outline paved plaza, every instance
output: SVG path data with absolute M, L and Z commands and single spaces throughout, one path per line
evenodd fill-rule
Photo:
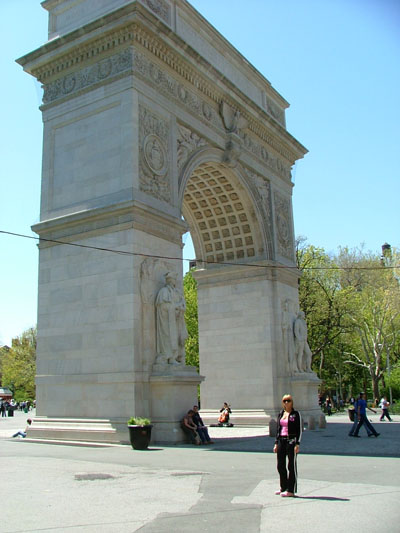
M 147 451 L 134 451 L 128 446 L 76 446 L 65 444 L 38 443 L 10 437 L 19 427 L 24 427 L 27 414 L 17 412 L 15 418 L 0 418 L 0 454 L 3 494 L 7 495 L 0 510 L 1 533 L 38 532 L 135 532 L 148 533 L 200 531 L 205 532 L 249 533 L 275 531 L 282 527 L 282 520 L 289 521 L 297 532 L 342 532 L 354 530 L 369 532 L 398 530 L 400 515 L 400 416 L 394 416 L 394 422 L 379 423 L 377 414 L 370 417 L 381 435 L 377 438 L 367 438 L 363 429 L 360 433 L 361 439 L 347 437 L 350 424 L 346 414 L 329 417 L 326 430 L 304 431 L 299 459 L 299 475 L 298 496 L 292 500 L 273 495 L 278 486 L 275 457 L 272 452 L 273 440 L 263 428 L 210 428 L 215 444 L 206 447 L 186 445 L 163 446 L 153 445 Z

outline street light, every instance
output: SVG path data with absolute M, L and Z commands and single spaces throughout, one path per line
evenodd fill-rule
M 386 354 L 387 358 L 386 365 L 386 369 L 387 375 L 390 381 L 390 373 L 391 371 L 389 354 L 389 350 L 387 345 L 385 345 Z M 390 385 L 389 386 L 389 400 L 391 406 L 392 404 L 392 389 Z M 383 344 L 378 344 L 378 346 L 381 350 L 383 348 Z

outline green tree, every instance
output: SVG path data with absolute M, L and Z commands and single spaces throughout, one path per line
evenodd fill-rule
M 21 401 L 35 398 L 36 350 L 36 339 L 37 337 L 36 328 L 30 328 L 12 341 L 12 346 L 9 351 L 3 353 L 1 360 L 2 386 L 10 388 L 16 401 Z
M 185 344 L 186 354 L 186 364 L 196 366 L 199 370 L 199 346 L 198 323 L 197 283 L 190 270 L 184 277 L 183 282 L 184 295 L 186 302 L 186 306 L 185 319 L 188 332 L 188 337 Z
M 390 376 L 385 373 L 385 387 L 384 391 L 389 399 L 389 387 L 391 387 L 393 397 L 399 399 L 400 397 L 400 363 L 398 363 L 391 369 Z
M 298 238 L 296 250 L 297 265 L 302 274 L 299 285 L 299 300 L 300 308 L 305 312 L 308 328 L 308 342 L 313 355 L 313 369 L 324 382 L 323 387 L 340 389 L 346 377 L 346 373 L 343 364 L 344 334 L 351 326 L 347 311 L 351 303 L 351 290 L 341 288 L 340 273 L 334 258 L 327 254 L 324 249 L 306 244 L 305 238 Z
M 342 267 L 341 274 L 341 283 L 343 288 L 351 290 L 354 304 L 348 310 L 348 315 L 352 323 L 352 327 L 347 340 L 351 348 L 347 353 L 348 357 L 347 363 L 365 369 L 368 373 L 371 382 L 374 398 L 380 398 L 379 386 L 388 365 L 388 358 L 392 357 L 394 362 L 397 358 L 400 328 L 400 286 L 392 268 L 386 268 L 379 256 L 364 252 L 362 248 L 350 250 L 342 247 L 338 256 L 338 264 Z

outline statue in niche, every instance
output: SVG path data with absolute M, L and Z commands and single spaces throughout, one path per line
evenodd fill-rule
M 284 303 L 282 317 L 282 328 L 283 340 L 284 352 L 287 358 L 287 362 L 290 374 L 292 375 L 298 372 L 297 360 L 296 356 L 295 347 L 294 328 L 294 324 L 296 316 L 292 309 L 292 304 L 290 300 L 286 300 Z
M 293 328 L 294 336 L 295 352 L 297 364 L 298 372 L 312 373 L 311 365 L 312 359 L 312 354 L 307 341 L 307 328 L 304 311 L 299 311 L 295 320 Z
M 161 288 L 157 295 L 155 303 L 156 307 L 156 336 L 157 356 L 156 363 L 161 364 L 185 364 L 185 341 L 188 336 L 184 315 L 186 306 L 184 298 L 181 292 L 176 288 L 177 274 L 173 272 L 167 272 L 165 275 L 165 286 Z

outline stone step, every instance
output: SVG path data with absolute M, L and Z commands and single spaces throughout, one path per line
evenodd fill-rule
M 34 439 L 60 441 L 77 441 L 92 442 L 113 443 L 118 444 L 122 442 L 129 442 L 129 436 L 126 421 L 103 419 L 54 418 L 38 416 L 32 419 L 32 424 L 27 432 L 27 438 Z
M 253 427 L 259 427 L 268 426 L 271 416 L 266 413 L 264 409 L 234 409 L 230 416 L 230 421 L 234 426 Z M 218 409 L 201 409 L 200 414 L 204 423 L 207 425 L 217 424 L 220 413 Z

